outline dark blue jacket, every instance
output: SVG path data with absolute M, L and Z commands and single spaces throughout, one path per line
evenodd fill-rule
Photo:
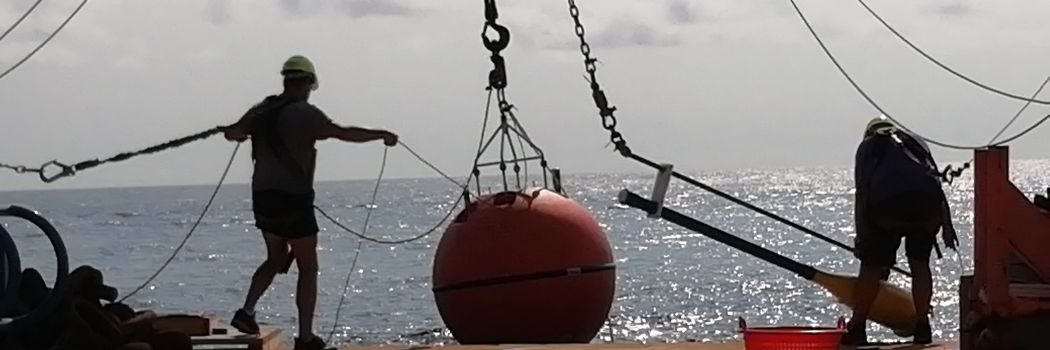
M 869 204 L 876 204 L 895 197 L 914 198 L 921 196 L 941 196 L 940 180 L 935 175 L 937 166 L 928 148 L 922 140 L 898 129 L 893 134 L 879 133 L 865 138 L 857 148 L 855 170 L 855 182 L 858 190 L 867 189 Z

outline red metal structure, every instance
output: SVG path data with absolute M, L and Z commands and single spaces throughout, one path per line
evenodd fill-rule
M 1009 148 L 1001 146 L 976 151 L 974 172 L 974 277 L 965 277 L 961 287 L 961 300 L 963 349 L 981 349 L 989 346 L 1002 349 L 1050 349 L 1050 335 L 1048 331 L 1050 324 L 1050 211 L 1037 205 L 1012 183 L 1009 176 Z M 966 339 L 974 335 L 979 339 Z

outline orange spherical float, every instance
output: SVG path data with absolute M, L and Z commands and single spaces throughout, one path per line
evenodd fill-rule
M 521 192 L 507 192 L 481 197 L 460 213 L 444 234 L 437 249 L 433 269 L 433 289 L 439 313 L 456 340 L 463 344 L 534 343 L 583 343 L 591 341 L 600 329 L 608 315 L 614 295 L 615 271 L 611 249 L 601 229 L 592 215 L 577 203 L 557 193 L 544 189 L 531 189 Z

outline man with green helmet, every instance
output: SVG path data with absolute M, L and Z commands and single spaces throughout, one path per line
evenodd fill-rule
M 252 182 L 252 205 L 257 227 L 262 231 L 267 249 L 267 257 L 254 274 L 243 307 L 235 312 L 231 325 L 243 333 L 254 334 L 260 333 L 253 313 L 257 301 L 269 287 L 276 275 L 284 269 L 293 257 L 299 269 L 296 298 L 299 315 L 299 335 L 295 341 L 295 350 L 323 350 L 326 345 L 312 330 L 313 315 L 316 304 L 318 268 L 316 248 L 318 228 L 313 211 L 314 193 L 313 184 L 316 156 L 315 141 L 331 138 L 357 143 L 381 140 L 389 147 L 397 144 L 398 136 L 388 131 L 338 126 L 319 109 L 308 102 L 311 92 L 319 87 L 313 63 L 303 56 L 296 55 L 289 58 L 282 67 L 284 91 L 279 95 L 269 96 L 254 106 L 236 123 L 221 128 L 228 140 L 240 142 L 251 138 L 254 163 Z
M 928 147 L 922 139 L 898 127 L 889 118 L 880 115 L 867 124 L 862 141 L 856 152 L 855 177 L 855 254 L 861 263 L 860 273 L 853 297 L 855 304 L 843 343 L 849 345 L 866 344 L 866 322 L 872 304 L 877 296 L 879 280 L 895 263 L 897 251 L 903 238 L 912 278 L 912 291 L 917 320 L 915 325 L 913 343 L 928 344 L 933 341 L 929 316 L 933 285 L 929 259 L 936 244 L 936 232 L 941 229 L 946 247 L 955 249 L 958 242 L 946 196 L 941 186 L 936 164 Z

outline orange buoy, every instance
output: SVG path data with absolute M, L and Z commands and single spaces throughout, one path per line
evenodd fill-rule
M 463 344 L 536 343 L 589 343 L 600 329 L 608 315 L 614 294 L 615 282 L 615 267 L 610 246 L 594 217 L 579 204 L 555 192 L 544 189 L 530 189 L 522 192 L 507 192 L 481 197 L 461 212 L 445 232 L 438 246 L 433 267 L 433 289 L 439 313 L 456 340 Z

